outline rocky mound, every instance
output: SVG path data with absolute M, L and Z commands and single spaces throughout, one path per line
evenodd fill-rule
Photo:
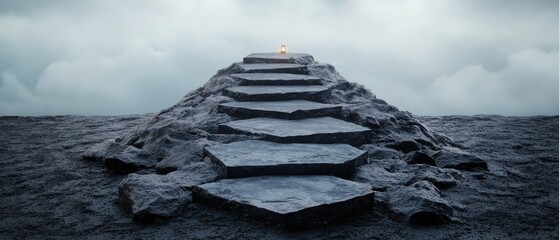
M 339 149 L 359 148 L 348 152 L 363 151 L 366 159 L 357 161 L 352 158 L 342 162 L 345 174 L 338 174 L 336 161 L 280 164 L 273 158 L 274 166 L 242 165 L 242 176 L 263 175 L 265 179 L 254 179 L 249 182 L 291 182 L 293 178 L 269 178 L 264 175 L 284 175 L 292 169 L 302 169 L 299 174 L 337 175 L 352 181 L 331 179 L 333 186 L 339 182 L 359 188 L 359 195 L 333 203 L 319 199 L 297 208 L 297 214 L 304 214 L 318 224 L 339 220 L 324 217 L 329 205 L 362 211 L 368 207 L 374 194 L 375 207 L 382 208 L 393 219 L 419 225 L 445 223 L 453 220 L 453 204 L 444 199 L 442 191 L 451 188 L 464 178 L 462 171 L 487 170 L 486 162 L 462 149 L 450 139 L 433 131 L 414 118 L 411 113 L 399 110 L 380 99 L 362 85 L 346 81 L 331 65 L 317 62 L 308 54 L 295 54 L 287 57 L 276 54 L 254 54 L 246 57 L 243 63 L 236 63 L 219 71 L 204 86 L 189 93 L 173 106 L 161 111 L 131 134 L 97 144 L 83 154 L 84 159 L 100 161 L 111 171 L 130 174 L 119 186 L 119 199 L 123 206 L 131 212 L 135 221 L 151 222 L 158 217 L 179 216 L 186 205 L 194 200 L 223 203 L 232 202 L 215 195 L 210 197 L 203 187 L 213 181 L 213 186 L 234 186 L 236 180 L 219 180 L 233 176 L 232 172 L 241 167 L 227 165 L 239 159 L 223 161 L 210 152 L 216 147 L 241 142 L 245 145 L 253 140 L 265 140 L 271 149 L 287 149 L 291 152 L 306 148 L 304 143 L 318 150 L 324 144 L 346 144 Z M 264 219 L 286 226 L 294 225 L 287 216 L 294 212 L 284 213 L 276 209 L 284 209 L 275 205 L 269 211 L 256 214 L 270 216 Z M 290 204 L 301 204 L 305 192 L 297 192 L 300 201 L 289 200 Z M 337 194 L 338 190 L 329 186 L 328 193 Z M 217 191 L 240 197 L 230 192 L 239 189 Z M 314 192 L 325 186 L 308 186 Z M 375 194 L 364 192 L 362 183 Z M 265 158 L 267 154 L 261 153 L 253 159 Z M 272 201 L 271 196 L 262 196 L 263 201 Z M 284 193 L 287 187 L 273 186 Z M 247 212 L 260 204 L 245 207 Z M 250 192 L 243 192 L 242 197 L 252 196 Z M 282 160 L 295 161 L 296 157 Z M 238 184 L 248 182 L 240 179 Z M 351 192 L 343 193 L 351 197 Z

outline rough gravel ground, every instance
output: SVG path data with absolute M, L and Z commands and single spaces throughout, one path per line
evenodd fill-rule
M 126 176 L 107 172 L 100 163 L 84 161 L 80 155 L 94 144 L 110 138 L 123 136 L 148 119 L 152 115 L 131 115 L 111 117 L 90 117 L 68 116 L 46 117 L 0 117 L 0 239 L 41 239 L 54 238 L 77 239 L 308 239 L 525 239 L 559 239 L 559 117 L 516 117 L 482 116 L 418 117 L 430 127 L 448 136 L 488 161 L 490 171 L 485 173 L 465 173 L 473 180 L 442 192 L 446 197 L 464 209 L 457 212 L 458 221 L 447 225 L 431 227 L 414 227 L 391 220 L 378 208 L 373 212 L 357 216 L 345 222 L 303 231 L 287 232 L 267 223 L 262 223 L 225 211 L 194 203 L 190 205 L 182 217 L 159 221 L 154 225 L 145 225 L 133 223 L 130 218 L 117 204 L 117 185 Z

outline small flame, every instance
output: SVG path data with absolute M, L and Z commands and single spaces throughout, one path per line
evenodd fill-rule
M 286 46 L 285 45 L 281 45 L 280 50 L 280 54 L 285 54 L 286 52 Z

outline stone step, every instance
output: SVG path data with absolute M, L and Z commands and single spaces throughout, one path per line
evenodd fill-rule
M 313 85 L 309 86 L 244 86 L 225 88 L 225 94 L 238 100 L 243 101 L 274 101 L 291 100 L 300 99 L 309 100 L 318 99 L 320 95 L 327 93 L 330 89 L 326 86 Z
M 231 116 L 246 119 L 246 118 L 265 117 L 288 119 L 297 119 L 328 116 L 335 117 L 341 117 L 342 106 L 338 105 L 325 104 L 303 100 L 291 100 L 289 101 L 273 101 L 251 102 L 229 102 L 218 105 L 218 111 L 221 112 L 226 113 Z
M 331 176 L 310 175 L 306 176 L 267 176 L 232 179 L 226 179 L 193 187 L 193 197 L 195 201 L 203 202 L 235 211 L 242 215 L 246 215 L 259 219 L 265 219 L 288 229 L 303 228 L 326 224 L 346 217 L 364 213 L 372 209 L 374 200 L 374 193 L 369 185 L 350 181 Z
M 239 65 L 243 73 L 281 73 L 304 74 L 308 74 L 307 66 L 298 64 L 275 63 L 269 64 L 244 64 L 239 64 Z
M 279 73 L 242 73 L 238 74 L 231 74 L 230 76 L 238 81 L 239 85 L 302 85 L 321 85 L 322 81 L 320 78 L 312 76 L 299 74 Z
M 277 53 L 253 53 L 243 58 L 243 63 L 249 64 L 260 63 L 300 63 L 307 64 L 315 60 L 310 54 L 302 53 L 287 53 L 283 54 Z
M 349 145 L 345 144 L 285 144 L 263 141 L 253 140 L 245 141 L 213 146 L 205 148 L 205 153 L 219 169 L 220 174 L 224 178 L 235 178 L 270 175 L 332 175 L 344 178 L 349 178 L 354 174 L 356 167 L 366 164 L 368 156 L 366 151 L 360 150 Z
M 262 136 L 264 140 L 286 143 L 345 143 L 357 146 L 369 142 L 372 136 L 371 130 L 367 128 L 341 120 L 330 117 L 322 117 L 318 118 L 311 118 L 296 120 L 288 120 L 272 118 L 256 118 L 234 121 L 218 125 L 218 131 L 221 133 L 236 133 Z

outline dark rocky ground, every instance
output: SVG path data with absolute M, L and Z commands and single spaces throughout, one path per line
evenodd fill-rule
M 114 117 L 86 117 L 70 116 L 48 117 L 0 117 L 0 173 L 1 177 L 0 218 L 0 239 L 41 239 L 56 238 L 79 239 L 83 238 L 100 239 L 269 239 L 432 239 L 559 239 L 559 185 L 556 180 L 559 175 L 559 116 L 551 117 L 452 116 L 446 117 L 417 117 L 434 130 L 445 135 L 488 162 L 489 171 L 464 173 L 478 180 L 464 182 L 443 192 L 445 198 L 461 203 L 453 207 L 461 210 L 456 213 L 457 221 L 444 225 L 425 227 L 414 227 L 404 223 L 392 221 L 379 206 L 372 212 L 357 216 L 342 223 L 300 231 L 286 231 L 266 223 L 261 223 L 226 211 L 195 203 L 189 205 L 182 216 L 146 225 L 132 222 L 129 215 L 118 205 L 117 185 L 127 176 L 108 172 L 100 162 L 82 160 L 82 153 L 95 144 L 110 138 L 120 137 L 129 134 L 139 125 L 150 119 L 153 115 L 131 115 Z

